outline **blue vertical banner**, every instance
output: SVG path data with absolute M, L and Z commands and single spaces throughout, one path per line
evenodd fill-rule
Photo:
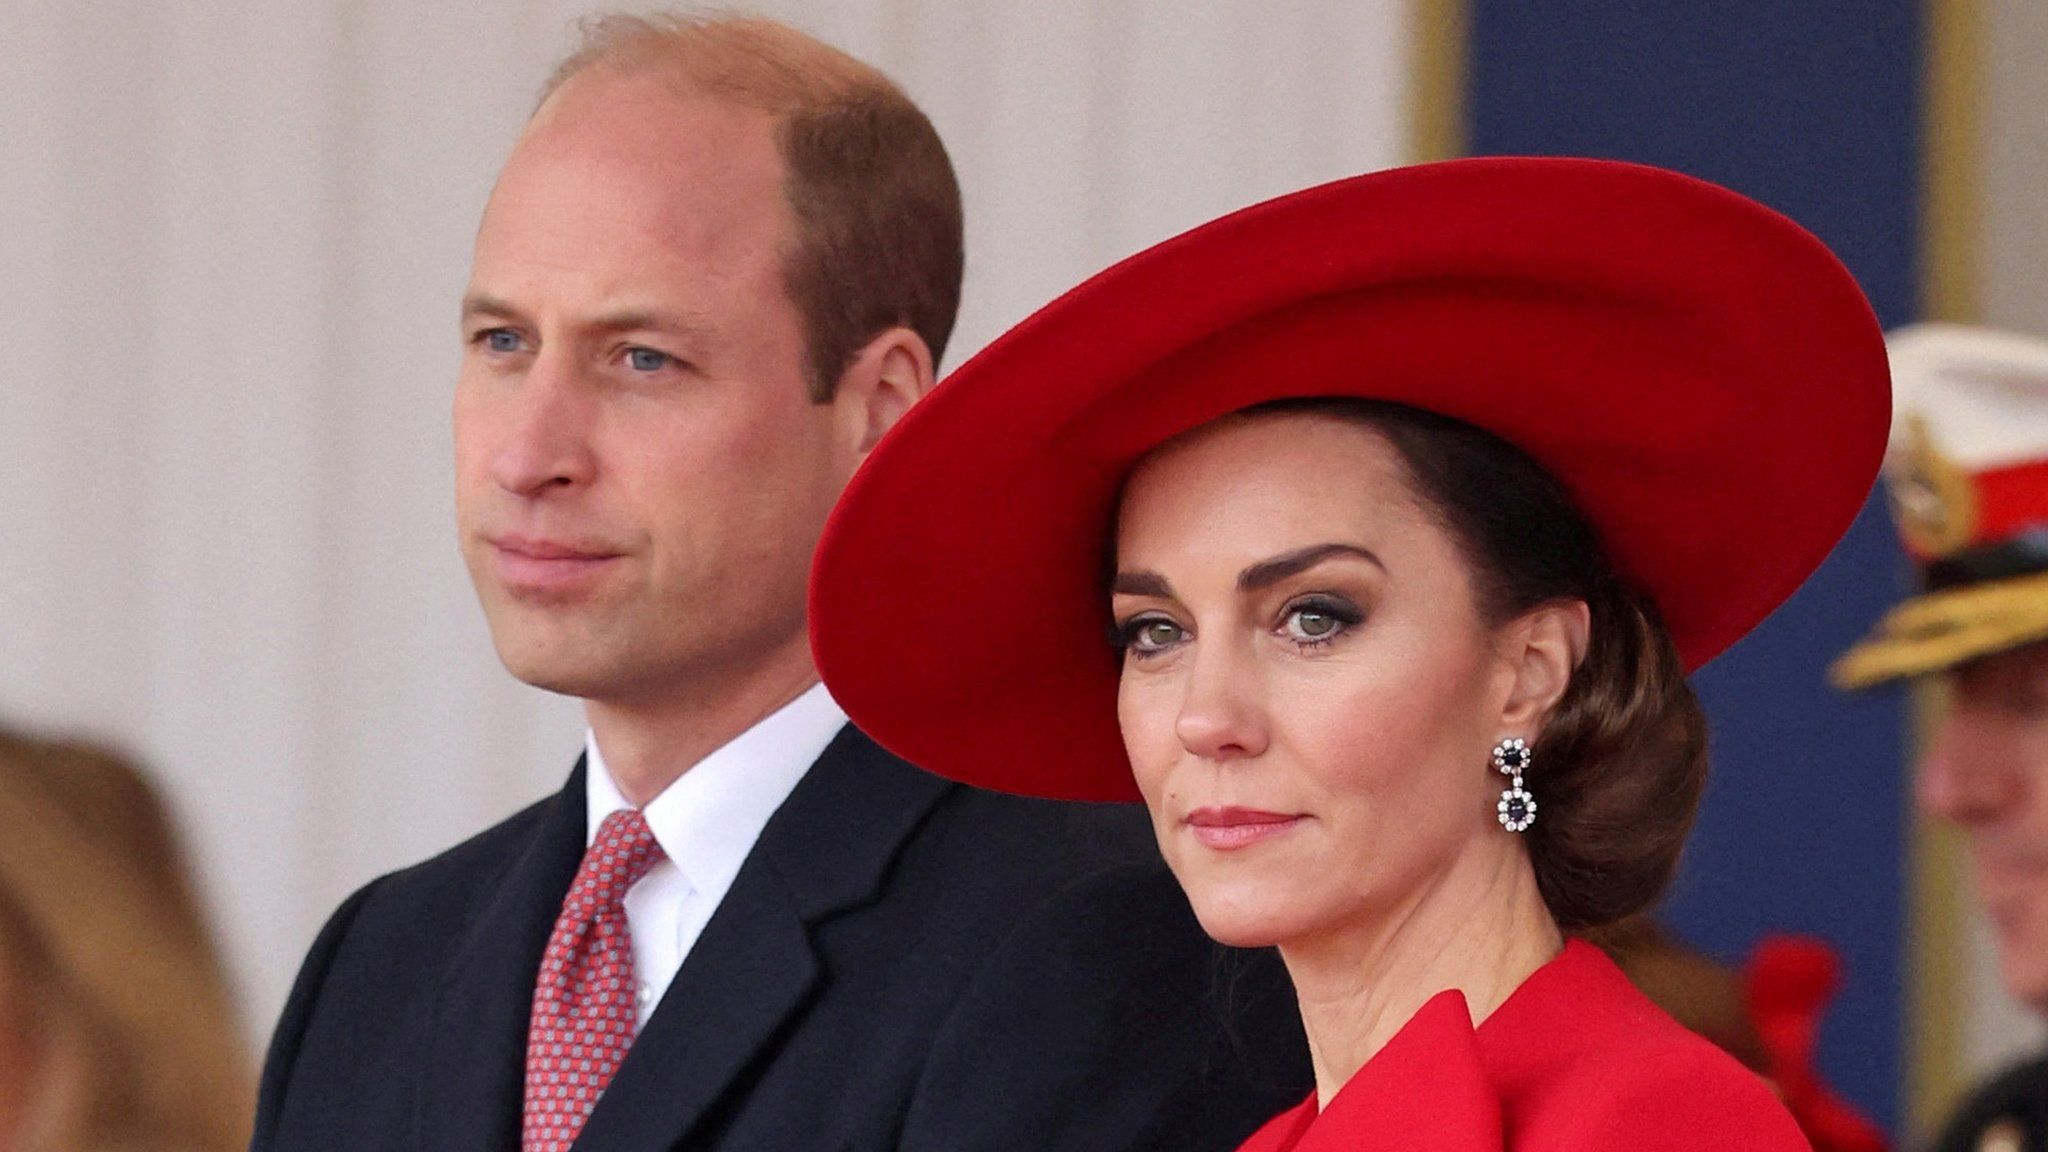
M 1887 328 L 1912 320 L 1917 310 L 1923 4 L 1918 0 L 1747 0 L 1467 0 L 1462 129 L 1468 154 L 1584 154 L 1659 164 L 1726 185 L 1783 212 L 1818 234 L 1852 269 Z M 1874 500 L 1822 570 L 1762 628 L 1695 678 L 1713 723 L 1713 780 L 1666 919 L 1680 935 L 1721 960 L 1738 964 L 1767 933 L 1799 932 L 1824 938 L 1842 953 L 1848 982 L 1822 1029 L 1821 1069 L 1838 1089 L 1892 1132 L 1899 1131 L 1905 984 L 1904 919 L 1908 779 L 1904 762 L 1905 700 L 1896 688 L 1848 698 L 1826 685 L 1825 666 L 1905 591 L 1905 569 L 1882 505 Z

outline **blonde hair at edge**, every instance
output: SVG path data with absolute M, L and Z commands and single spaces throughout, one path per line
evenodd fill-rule
M 135 768 L 120 757 L 90 746 L 37 740 L 0 730 L 0 1152 L 225 1152 L 247 1146 L 253 1089 L 222 970 L 161 802 Z

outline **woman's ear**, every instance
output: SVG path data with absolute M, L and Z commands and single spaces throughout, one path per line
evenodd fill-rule
M 935 367 L 930 351 L 922 338 L 909 328 L 895 327 L 882 332 L 860 349 L 839 380 L 833 399 L 849 447 L 860 457 L 871 451 L 884 435 L 935 383 Z
M 1585 601 L 1573 600 L 1542 604 L 1516 620 L 1506 631 L 1507 648 L 1504 653 L 1514 678 L 1501 715 L 1502 732 L 1526 733 L 1532 741 L 1541 723 L 1564 694 L 1572 675 L 1587 653 L 1590 631 L 1590 613 Z

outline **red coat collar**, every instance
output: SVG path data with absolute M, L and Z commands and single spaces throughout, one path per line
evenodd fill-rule
M 1630 1048 L 1697 1043 L 1642 995 L 1602 952 L 1576 939 L 1531 976 L 1475 1030 L 1463 994 L 1454 990 L 1435 995 L 1340 1091 L 1321 1114 L 1315 1097 L 1273 1119 L 1240 1148 L 1240 1152 L 1356 1152 L 1365 1136 L 1399 1133 L 1399 1146 L 1419 1152 L 1461 1152 L 1504 1148 L 1517 1104 L 1543 1097 L 1566 1069 L 1584 1062 L 1626 1059 Z

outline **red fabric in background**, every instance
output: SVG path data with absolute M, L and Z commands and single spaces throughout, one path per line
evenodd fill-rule
M 1817 1152 L 1885 1152 L 1887 1142 L 1883 1131 L 1833 1092 L 1821 1079 L 1814 1061 L 1820 1019 L 1841 985 L 1840 960 L 1831 947 L 1814 938 L 1776 935 L 1761 942 L 1753 952 L 1745 977 L 1745 992 L 1753 1024 L 1764 1046 L 1771 1076 L 1784 1101 Z

